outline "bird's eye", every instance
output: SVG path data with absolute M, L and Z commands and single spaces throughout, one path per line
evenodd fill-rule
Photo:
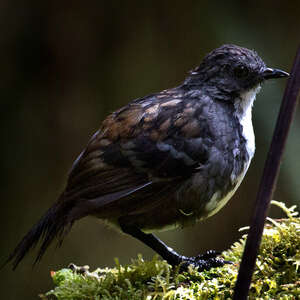
M 244 78 L 248 76 L 249 72 L 248 68 L 244 66 L 240 65 L 242 66 L 238 66 L 234 69 L 234 73 L 235 77 L 240 78 Z

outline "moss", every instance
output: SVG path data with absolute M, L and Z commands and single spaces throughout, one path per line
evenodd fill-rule
M 240 261 L 244 246 L 246 234 L 232 246 L 230 250 L 224 251 L 222 255 L 227 260 L 231 260 L 234 264 L 212 269 L 208 271 L 199 272 L 191 266 L 187 272 L 179 273 L 178 268 L 174 269 L 164 261 L 160 260 L 156 256 L 150 261 L 144 261 L 141 255 L 129 265 L 121 266 L 117 259 L 115 268 L 99 268 L 92 272 L 88 272 L 88 267 L 79 268 L 74 266 L 51 273 L 55 288 L 44 295 L 39 296 L 44 299 L 145 299 L 149 300 L 160 299 L 231 299 Z M 249 294 L 249 299 L 300 299 L 300 219 L 296 217 L 295 207 L 286 208 L 284 204 L 273 201 L 275 205 L 280 206 L 287 214 L 287 219 L 273 220 L 268 217 L 268 223 L 265 228 L 260 250 Z

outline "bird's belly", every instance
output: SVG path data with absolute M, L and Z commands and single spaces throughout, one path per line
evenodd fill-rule
M 248 169 L 251 158 L 242 167 L 238 168 L 240 172 L 233 173 L 224 179 L 224 185 L 211 184 L 211 178 L 204 176 L 202 172 L 197 173 L 183 184 L 175 194 L 171 194 L 170 197 L 161 202 L 157 206 L 150 210 L 142 213 L 133 213 L 127 216 L 122 217 L 126 224 L 138 227 L 145 232 L 164 231 L 176 228 L 191 226 L 202 220 L 211 216 L 218 212 L 231 198 L 241 183 Z M 119 226 L 117 220 L 110 219 L 106 222 Z M 216 173 L 216 177 L 221 176 Z
M 222 177 L 222 174 L 215 174 L 214 178 L 207 177 L 205 172 L 196 173 L 189 183 L 188 188 L 184 187 L 177 196 L 177 200 L 179 211 L 185 216 L 181 218 L 182 226 L 185 226 L 189 224 L 188 219 L 191 223 L 195 223 L 203 219 L 205 219 L 215 214 L 229 201 L 236 191 L 241 183 L 249 167 L 252 158 L 249 154 L 247 161 L 242 165 L 238 165 L 235 161 L 231 174 L 226 177 Z
M 250 164 L 250 160 L 248 163 L 246 163 L 244 168 L 240 175 L 237 176 L 232 183 L 233 183 L 233 188 L 226 193 L 226 194 L 222 196 L 222 194 L 220 191 L 216 191 L 211 198 L 206 204 L 204 208 L 206 213 L 205 214 L 205 218 L 207 218 L 217 213 L 220 209 L 224 207 L 234 194 L 240 185 L 247 171 Z
M 201 220 L 211 216 L 219 211 L 229 200 L 233 195 L 239 186 L 248 168 L 250 160 L 245 166 L 241 173 L 235 178 L 228 179 L 234 181 L 229 190 L 225 194 L 224 191 L 214 190 L 212 195 L 208 200 L 199 193 L 194 190 L 192 193 L 187 190 L 180 195 L 180 199 L 178 203 L 178 195 L 170 198 L 152 210 L 139 215 L 131 215 L 128 219 L 128 223 L 136 226 L 145 232 L 162 231 L 194 225 Z

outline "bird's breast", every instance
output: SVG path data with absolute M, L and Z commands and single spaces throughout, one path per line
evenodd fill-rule
M 233 131 L 232 136 L 235 136 L 234 141 L 224 148 L 211 147 L 210 154 L 207 164 L 199 168 L 199 171 L 195 173 L 188 183 L 185 184 L 180 191 L 177 198 L 181 209 L 186 215 L 193 213 L 195 220 L 197 221 L 211 216 L 218 212 L 230 199 L 235 193 L 242 181 L 248 169 L 255 150 L 255 145 L 253 129 L 251 119 L 251 110 L 239 123 L 238 129 Z
M 241 130 L 239 132 L 239 138 L 245 142 L 241 143 L 239 149 L 233 149 L 232 153 L 234 158 L 232 163 L 233 167 L 230 178 L 231 187 L 226 189 L 224 185 L 225 190 L 216 190 L 212 196 L 205 205 L 205 210 L 206 212 L 205 217 L 211 216 L 218 212 L 230 199 L 234 194 L 240 185 L 242 181 L 245 176 L 255 152 L 255 139 L 253 127 L 252 122 L 252 105 L 256 95 L 260 89 L 260 86 L 258 86 L 253 89 L 248 91 L 241 95 L 241 102 L 239 102 L 239 107 L 238 111 L 242 112 L 239 114 L 237 114 L 237 118 L 240 125 Z

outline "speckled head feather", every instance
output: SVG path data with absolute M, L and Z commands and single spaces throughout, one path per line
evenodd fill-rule
M 190 76 L 186 79 L 185 83 L 189 86 L 194 85 L 198 85 L 202 86 L 205 85 L 210 88 L 212 93 L 214 92 L 210 87 L 214 87 L 216 94 L 223 92 L 224 95 L 234 95 L 250 89 L 263 81 L 264 77 L 262 76 L 263 72 L 266 68 L 265 64 L 255 51 L 233 45 L 224 45 L 209 53 L 203 60 L 200 65 L 190 72 Z

